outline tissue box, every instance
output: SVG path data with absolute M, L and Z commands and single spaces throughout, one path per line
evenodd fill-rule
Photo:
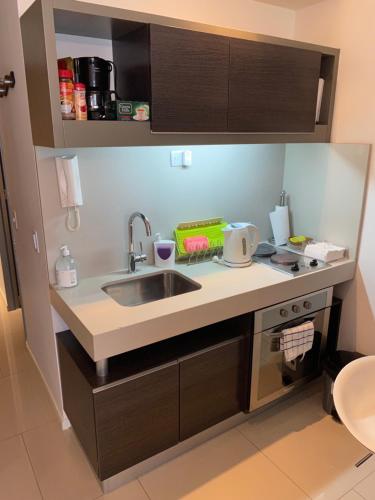
M 117 100 L 116 103 L 117 120 L 122 121 L 129 121 L 133 120 L 138 121 L 149 121 L 150 117 L 150 112 L 149 103 L 145 102 L 137 101 L 127 101 Z
M 306 256 L 320 260 L 326 262 L 331 262 L 343 258 L 345 254 L 346 249 L 344 247 L 340 247 L 330 243 L 324 242 L 318 242 L 314 243 L 308 244 L 305 248 L 304 252 Z

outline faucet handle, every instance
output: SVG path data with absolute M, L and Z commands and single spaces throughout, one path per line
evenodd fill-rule
M 141 241 L 139 242 L 140 250 L 139 261 L 142 262 L 146 261 L 147 259 L 147 255 L 143 253 L 143 245 Z

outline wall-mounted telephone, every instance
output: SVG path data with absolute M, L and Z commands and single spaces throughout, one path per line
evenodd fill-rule
M 83 205 L 82 193 L 81 188 L 77 155 L 67 156 L 56 157 L 56 165 L 57 177 L 59 189 L 61 206 L 67 209 L 68 214 L 67 215 L 66 223 L 68 230 L 75 231 L 79 229 L 80 223 L 79 206 Z M 75 216 L 75 223 L 71 222 L 72 212 Z

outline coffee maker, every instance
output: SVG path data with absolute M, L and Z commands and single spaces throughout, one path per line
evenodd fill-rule
M 99 57 L 81 57 L 74 59 L 75 76 L 76 82 L 85 84 L 88 115 L 88 120 L 110 120 L 115 119 L 112 103 L 112 96 L 116 96 L 116 90 L 110 90 L 110 75 L 113 70 L 115 82 L 116 80 L 116 68 L 112 61 L 105 60 Z

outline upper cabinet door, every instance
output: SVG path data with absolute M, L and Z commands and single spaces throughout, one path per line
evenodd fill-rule
M 228 115 L 228 130 L 234 132 L 313 132 L 315 127 L 315 117 L 321 58 L 321 53 L 308 50 L 235 39 L 231 39 L 230 46 L 229 108 Z
M 160 132 L 203 132 L 226 131 L 227 127 L 229 54 L 229 38 L 199 32 L 154 25 L 150 26 L 151 56 L 152 114 L 152 130 Z

